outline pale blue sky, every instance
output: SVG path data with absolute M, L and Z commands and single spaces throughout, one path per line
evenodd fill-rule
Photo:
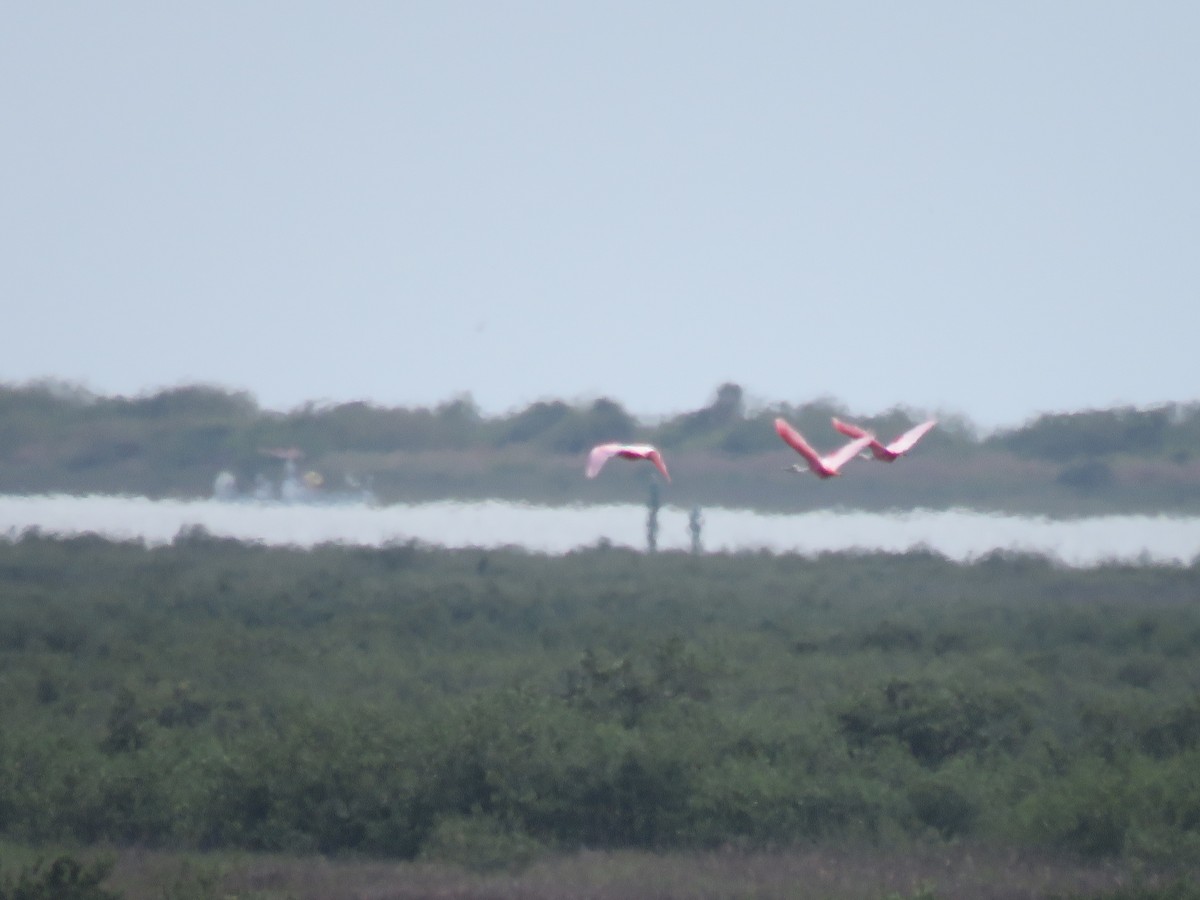
M 8 3 L 0 14 L 0 184 L 0 381 L 66 378 L 103 393 L 131 394 L 196 381 L 251 391 L 265 407 L 361 398 L 388 405 L 430 405 L 468 391 L 487 413 L 543 399 L 613 397 L 641 416 L 700 407 L 722 381 L 736 381 L 761 403 L 833 397 L 861 415 L 896 406 L 962 414 L 985 428 L 1019 423 L 1038 412 L 1200 399 L 1200 5 L 1188 2 L 821 3 L 607 2 Z

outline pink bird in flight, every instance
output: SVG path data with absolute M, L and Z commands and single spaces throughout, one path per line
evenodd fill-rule
M 858 426 L 841 421 L 835 417 L 832 421 L 833 427 L 843 435 L 853 438 L 868 437 L 870 449 L 876 459 L 885 462 L 892 462 L 907 452 L 936 424 L 936 420 L 928 420 L 908 430 L 886 445 L 882 444 L 873 434 Z
M 822 456 L 810 446 L 801 434 L 782 418 L 775 418 L 775 429 L 782 439 L 805 459 L 808 469 L 822 479 L 839 475 L 841 467 L 871 443 L 871 437 L 867 435 L 861 436 L 826 456 Z M 787 470 L 802 473 L 806 470 L 798 465 L 792 465 Z
M 605 443 L 595 446 L 588 455 L 586 474 L 587 478 L 595 478 L 609 459 L 616 457 L 633 460 L 648 460 L 653 463 L 669 484 L 671 480 L 667 467 L 659 450 L 652 445 L 642 444 Z

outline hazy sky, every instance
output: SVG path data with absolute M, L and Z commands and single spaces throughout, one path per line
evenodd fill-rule
M 985 428 L 1018 423 L 1039 412 L 1200 399 L 1200 4 L 1188 2 L 603 2 L 31 2 L 6 3 L 0 16 L 0 382 L 59 377 L 104 393 L 133 394 L 195 381 L 248 390 L 266 407 L 361 398 L 388 405 L 433 405 L 467 391 L 490 414 L 546 398 L 613 397 L 641 416 L 699 408 L 722 381 L 735 381 L 761 403 L 833 397 L 861 415 L 897 406 L 962 414 Z

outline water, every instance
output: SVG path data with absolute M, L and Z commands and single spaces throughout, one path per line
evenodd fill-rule
M 154 544 L 168 543 L 183 529 L 199 525 L 214 535 L 269 544 L 308 547 L 329 542 L 374 546 L 411 540 L 452 547 L 513 545 L 540 552 L 560 553 L 606 540 L 617 546 L 645 547 L 646 508 L 639 506 L 540 507 L 497 501 L 384 506 L 154 500 L 134 496 L 0 496 L 0 533 L 15 537 L 28 528 L 64 535 L 91 533 Z M 1074 566 L 1088 566 L 1111 560 L 1189 564 L 1200 552 L 1200 518 L 1153 516 L 1107 516 L 1065 521 L 962 511 L 916 511 L 900 514 L 827 511 L 788 515 L 714 508 L 703 510 L 702 538 L 705 551 L 763 550 L 808 553 L 854 549 L 900 552 L 923 546 L 954 560 L 970 560 L 1000 549 L 1042 553 Z M 658 547 L 663 550 L 691 548 L 687 510 L 665 506 L 659 513 Z

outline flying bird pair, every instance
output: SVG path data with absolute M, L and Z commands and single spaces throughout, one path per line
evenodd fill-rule
M 782 418 L 776 418 L 775 430 L 785 442 L 804 458 L 808 469 L 822 479 L 836 476 L 847 462 L 868 448 L 877 460 L 891 462 L 910 450 L 922 436 L 936 424 L 935 420 L 926 421 L 905 432 L 888 444 L 883 444 L 871 433 L 855 425 L 834 418 L 832 422 L 835 430 L 853 439 L 833 453 L 823 456 L 813 449 L 799 432 Z M 649 460 L 669 483 L 671 479 L 661 452 L 654 446 L 647 444 L 604 443 L 596 446 L 589 453 L 586 470 L 587 478 L 595 478 L 608 460 L 614 457 L 633 460 Z M 792 465 L 787 470 L 802 473 L 807 470 L 799 465 Z
M 828 455 L 821 455 L 806 441 L 804 437 L 783 418 L 775 418 L 775 430 L 782 440 L 786 443 L 804 459 L 808 470 L 823 479 L 838 476 L 842 467 L 870 444 L 872 439 L 869 435 L 863 434 Z M 803 474 L 807 470 L 798 464 L 787 467 L 787 470 Z
M 918 440 L 936 424 L 936 420 L 929 420 L 910 429 L 886 445 L 881 442 L 870 432 L 858 426 L 832 418 L 834 429 L 853 440 L 826 456 L 819 455 L 807 442 L 800 433 L 782 418 L 776 418 L 775 423 L 776 431 L 782 439 L 805 459 L 808 469 L 823 479 L 839 475 L 841 467 L 868 447 L 876 460 L 891 462 L 903 455 L 915 445 Z M 788 470 L 802 473 L 806 470 L 798 465 L 792 465 Z

